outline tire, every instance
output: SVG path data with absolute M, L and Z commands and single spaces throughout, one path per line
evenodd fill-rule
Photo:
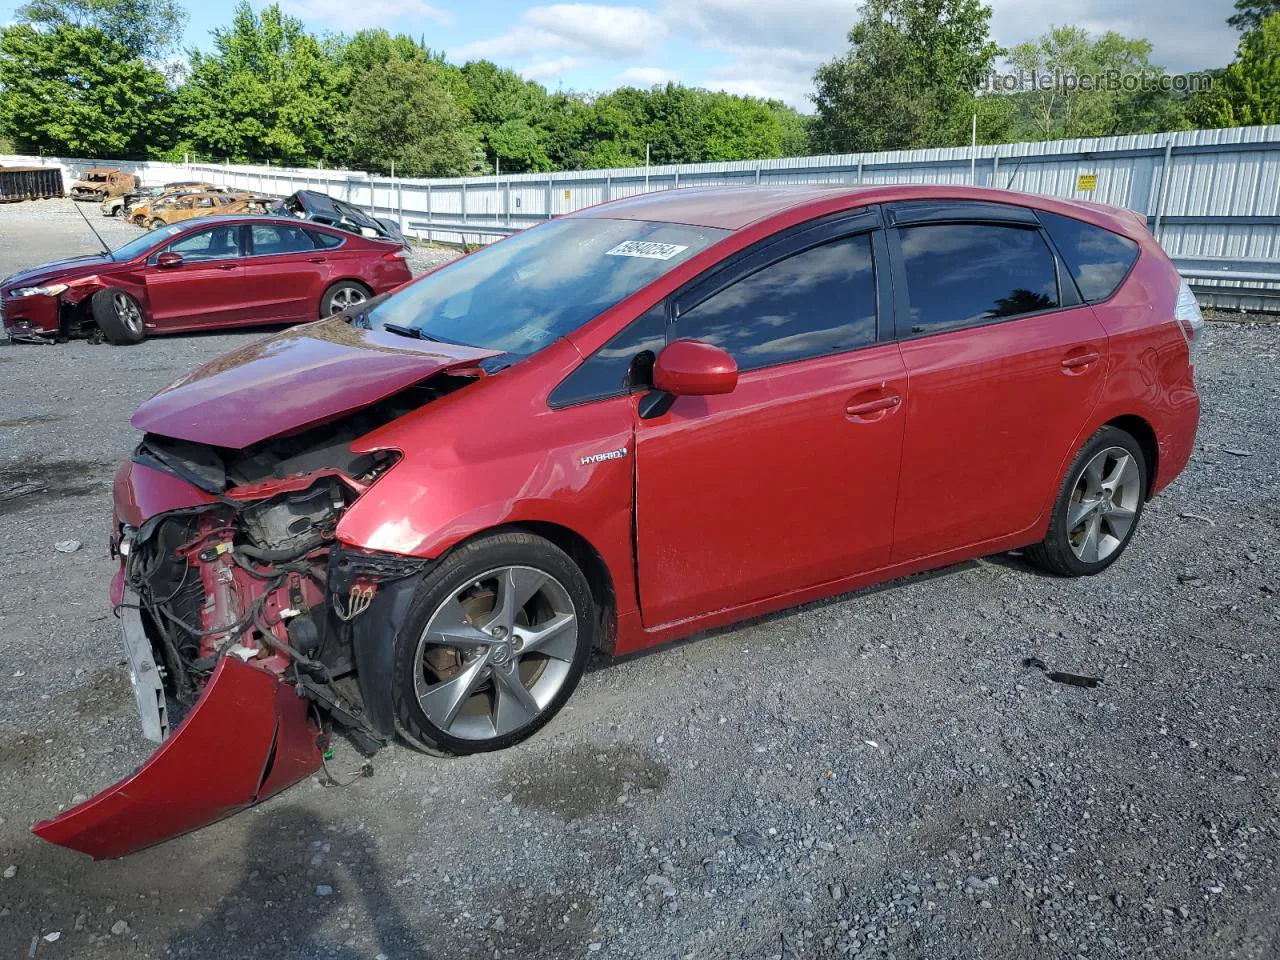
M 132 295 L 118 288 L 107 288 L 94 293 L 91 302 L 91 308 L 94 319 L 106 340 L 111 344 L 124 345 L 140 343 L 145 339 L 145 328 L 140 304 Z
M 321 319 L 340 313 L 368 300 L 372 295 L 371 290 L 364 285 L 354 281 L 339 281 L 327 289 L 321 299 L 320 312 Z
M 398 732 L 413 746 L 435 755 L 463 755 L 505 749 L 538 732 L 563 706 L 578 684 L 594 642 L 596 615 L 589 585 L 581 570 L 564 551 L 542 538 L 517 531 L 484 536 L 452 551 L 420 584 L 395 644 L 392 692 Z M 510 609 L 502 602 L 507 595 L 516 598 Z
M 1112 426 L 1104 426 L 1080 449 L 1067 471 L 1055 501 L 1045 540 L 1026 549 L 1027 558 L 1042 569 L 1061 576 L 1074 577 L 1093 575 L 1104 571 L 1123 553 L 1139 524 L 1148 488 L 1148 468 L 1141 447 L 1129 433 Z
M 158 218 L 152 218 L 146 222 L 147 229 L 154 230 L 166 225 L 164 221 Z

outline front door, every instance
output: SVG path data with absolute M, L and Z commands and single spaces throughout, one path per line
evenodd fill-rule
M 636 423 L 636 520 L 639 592 L 643 622 L 650 628 L 773 597 L 880 567 L 888 563 L 908 384 L 897 344 L 877 342 L 877 301 L 888 301 L 882 241 L 866 228 L 851 235 L 833 236 L 830 224 L 781 242 L 676 299 L 676 316 L 669 338 L 702 339 L 730 352 L 742 371 L 736 391 L 725 396 L 677 398 L 666 414 Z
M 184 234 L 151 256 L 145 269 L 145 279 L 152 320 L 158 328 L 177 327 L 199 322 L 213 325 L 241 323 L 245 318 L 240 224 L 220 224 Z M 159 252 L 177 253 L 183 258 L 180 266 L 161 268 L 156 262 Z

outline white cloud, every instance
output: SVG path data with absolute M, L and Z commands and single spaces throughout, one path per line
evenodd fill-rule
M 350 0 L 281 0 L 280 5 L 284 11 L 309 23 L 325 24 L 343 31 L 382 27 L 402 19 L 424 19 L 447 25 L 452 19 L 447 12 L 423 0 L 361 0 L 357 3 Z
M 536 61 L 519 71 L 526 79 L 540 81 L 557 78 L 565 73 L 582 68 L 589 62 L 589 58 L 575 57 L 563 57 L 554 59 Z
M 621 72 L 617 78 L 618 85 L 623 86 L 648 87 L 678 82 L 681 78 L 677 72 L 658 67 L 632 67 Z
M 568 3 L 533 7 L 526 11 L 521 21 L 502 34 L 466 45 L 452 52 L 459 59 L 518 57 L 562 51 L 607 59 L 624 59 L 645 53 L 661 42 L 667 34 L 667 25 L 660 17 L 641 7 L 628 6 L 616 7 L 584 3 Z

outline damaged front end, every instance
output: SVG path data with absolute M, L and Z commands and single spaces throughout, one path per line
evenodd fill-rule
M 116 477 L 113 549 L 122 563 L 111 588 L 145 735 L 163 745 L 137 772 L 97 796 L 34 829 L 41 838 L 102 858 L 120 856 L 223 818 L 286 788 L 321 767 L 327 721 L 338 722 L 357 746 L 368 754 L 394 737 L 394 721 L 384 681 L 390 674 L 388 643 L 429 560 L 372 553 L 340 544 L 335 533 L 343 513 L 399 460 L 399 451 L 353 454 L 351 441 L 467 383 L 471 377 L 450 375 L 437 356 L 426 377 L 351 412 L 313 389 L 311 408 L 295 408 L 294 420 L 309 424 L 235 449 L 150 432 Z M 252 436 L 244 424 L 227 428 L 236 437 Z

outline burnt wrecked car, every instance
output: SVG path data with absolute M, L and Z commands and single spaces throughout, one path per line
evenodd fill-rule
M 924 570 L 1010 549 L 1063 578 L 1102 574 L 1131 544 L 1146 502 L 1179 475 L 1193 450 L 1200 407 L 1192 369 L 1201 320 L 1193 295 L 1138 216 L 1111 207 L 971 187 L 904 185 L 859 188 L 814 186 L 672 190 L 603 204 L 526 230 L 335 316 L 228 353 L 154 396 L 132 418 L 143 440 L 115 478 L 112 548 L 121 561 L 111 588 L 145 732 L 163 745 L 135 775 L 35 829 L 41 837 L 98 856 L 117 856 L 224 816 L 285 788 L 322 763 L 318 740 L 337 725 L 368 751 L 395 738 L 437 756 L 507 749 L 539 731 L 568 702 L 592 650 L 624 655 L 710 628 Z M 1017 464 L 992 485 L 991 463 Z
M 374 217 L 357 206 L 316 191 L 300 190 L 281 201 L 281 211 L 287 215 L 310 220 L 363 236 L 394 240 L 404 245 L 405 240 L 398 224 L 391 219 Z
M 116 168 L 92 168 L 85 171 L 79 179 L 70 187 L 70 196 L 77 201 L 101 201 L 109 197 L 120 196 L 138 189 L 139 181 L 135 175 L 126 173 Z

